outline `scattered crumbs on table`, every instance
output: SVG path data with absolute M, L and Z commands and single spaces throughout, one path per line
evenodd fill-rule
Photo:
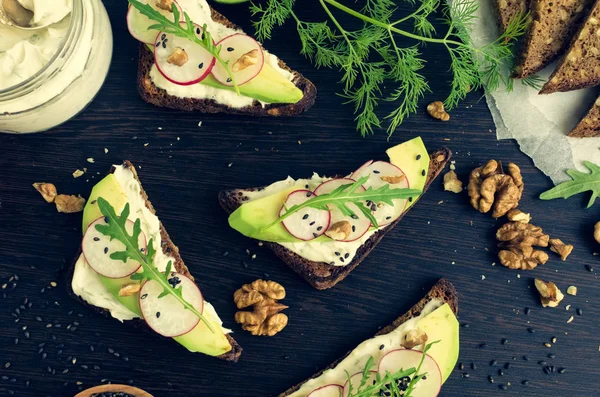
M 486 276 L 485 275 L 481 275 L 481 280 L 485 280 L 486 278 Z
M 87 162 L 91 163 L 91 164 L 95 163 L 95 162 L 94 158 L 90 157 L 91 158 L 87 158 Z
M 567 323 L 571 323 L 574 319 L 574 316 L 570 316 L 568 320 L 567 319 Z
M 198 123 L 198 127 L 201 127 L 202 125 L 202 121 L 199 121 Z
M 150 143 L 144 143 L 144 147 L 147 147 L 149 144 Z
M 109 149 L 108 148 L 104 148 L 104 152 L 106 155 L 109 151 Z
M 84 176 L 85 171 L 78 169 L 77 169 L 72 173 L 73 177 L 74 178 L 78 178 L 82 176 L 83 174 Z

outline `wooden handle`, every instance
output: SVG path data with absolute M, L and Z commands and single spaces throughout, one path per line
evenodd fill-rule
M 136 397 L 153 397 L 152 395 L 138 388 L 126 385 L 114 384 L 109 384 L 107 385 L 102 385 L 91 388 L 78 393 L 75 397 L 89 397 L 95 394 L 110 392 L 118 392 L 127 393 L 132 395 Z

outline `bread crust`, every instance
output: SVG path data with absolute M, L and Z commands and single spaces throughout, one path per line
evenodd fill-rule
M 321 290 L 330 288 L 345 278 L 355 268 L 362 262 L 388 232 L 394 228 L 408 211 L 405 211 L 399 218 L 389 225 L 374 233 L 358 250 L 351 263 L 345 266 L 334 266 L 324 262 L 316 262 L 308 260 L 300 256 L 279 244 L 270 242 L 263 243 L 268 247 L 285 263 L 315 288 Z M 445 147 L 430 154 L 429 172 L 423 192 L 424 194 L 430 185 L 441 172 L 451 157 L 451 151 Z M 219 202 L 223 209 L 230 214 L 245 202 L 244 192 L 258 190 L 259 188 L 239 189 L 221 191 L 218 195 Z
M 161 222 L 160 223 L 161 245 L 164 254 L 172 256 L 175 260 L 173 266 L 176 271 L 185 275 L 194 281 L 194 277 L 192 276 L 180 255 L 179 248 L 175 245 Z M 93 306 L 77 295 L 73 291 L 71 285 L 76 263 L 82 253 L 80 248 L 72 264 L 66 273 L 66 283 L 69 295 L 70 295 L 95 311 L 104 315 L 110 318 L 110 311 L 99 307 Z M 227 361 L 237 362 L 243 350 L 239 344 L 235 341 L 231 335 L 225 334 L 233 349 L 228 352 L 216 357 Z M 130 161 L 126 160 L 122 163 L 126 167 L 133 173 L 134 177 L 140 184 L 140 194 L 145 201 L 146 206 L 153 214 L 157 214 L 145 191 L 143 188 L 134 166 Z M 149 333 L 156 334 L 155 332 L 151 331 L 143 319 L 132 319 L 123 322 L 133 326 L 147 330 Z M 115 169 L 113 166 L 109 173 L 114 173 Z
M 448 303 L 455 315 L 458 315 L 458 294 L 455 288 L 450 282 L 445 279 L 440 279 L 429 291 L 425 296 L 408 311 L 399 317 L 390 324 L 384 327 L 373 336 L 383 335 L 391 332 L 399 326 L 414 317 L 419 316 L 427 303 L 434 299 L 439 299 L 444 303 Z M 315 374 L 311 377 L 292 387 L 277 397 L 286 397 L 300 389 L 302 385 L 311 379 L 317 378 L 324 372 L 335 367 L 345 358 L 351 353 L 352 349 L 342 357 L 327 367 Z
M 315 102 L 317 90 L 313 83 L 298 72 L 291 70 L 283 61 L 279 60 L 279 66 L 295 75 L 292 81 L 303 93 L 303 97 L 299 102 L 292 104 L 270 104 L 263 107 L 259 101 L 255 100 L 252 105 L 240 108 L 233 108 L 211 99 L 199 99 L 178 97 L 170 95 L 163 89 L 157 87 L 152 81 L 150 74 L 154 61 L 154 56 L 144 43 L 140 43 L 139 50 L 138 77 L 138 91 L 143 100 L 156 106 L 188 111 L 195 111 L 205 113 L 223 113 L 258 116 L 291 116 L 299 114 L 309 109 Z M 215 10 L 211 8 L 213 20 L 230 28 L 241 29 Z

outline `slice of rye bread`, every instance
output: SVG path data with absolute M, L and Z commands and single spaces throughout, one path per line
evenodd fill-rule
M 178 247 L 174 244 L 162 223 L 160 221 L 161 248 L 166 255 L 169 255 L 175 259 L 173 266 L 176 271 L 194 280 L 192 276 L 180 255 Z M 70 295 L 92 309 L 110 318 L 110 312 L 106 309 L 94 306 L 88 303 L 80 297 L 75 294 L 71 287 L 71 282 L 74 272 L 76 263 L 82 253 L 80 249 L 76 256 L 74 261 L 66 273 L 66 284 Z M 233 349 L 217 357 L 223 360 L 237 362 L 243 349 L 228 333 L 226 336 Z M 140 194 L 145 201 L 146 206 L 153 214 L 157 214 L 145 191 L 142 186 L 134 166 L 130 161 L 127 160 L 122 163 L 133 173 L 135 179 L 140 183 Z M 143 319 L 131 319 L 123 322 L 144 329 L 151 333 L 156 334 L 147 325 Z M 109 173 L 113 173 L 116 169 L 113 167 Z
M 524 78 L 541 70 L 563 52 L 567 47 L 592 1 L 593 0 L 533 0 L 531 6 L 532 21 L 530 25 L 520 53 L 519 60 L 514 70 L 514 76 L 518 78 Z
M 577 125 L 568 135 L 569 137 L 582 138 L 600 137 L 600 96 L 594 103 L 588 112 Z
M 186 98 L 169 95 L 165 90 L 157 87 L 152 81 L 150 74 L 154 61 L 154 53 L 144 44 L 140 42 L 138 72 L 138 90 L 143 100 L 156 106 L 188 111 L 195 111 L 205 113 L 223 113 L 258 116 L 293 116 L 308 110 L 315 102 L 317 90 L 313 83 L 297 71 L 293 71 L 279 58 L 279 67 L 291 72 L 294 76 L 292 81 L 303 93 L 303 97 L 299 102 L 292 104 L 271 104 L 264 106 L 256 99 L 250 106 L 235 108 L 219 103 L 212 99 L 202 99 Z M 234 29 L 241 29 L 221 14 L 211 8 L 213 20 L 227 27 Z
M 504 32 L 512 19 L 516 17 L 519 14 L 524 14 L 528 12 L 529 6 L 529 0 L 494 0 L 493 3 L 494 10 L 497 18 L 499 27 L 502 33 Z
M 265 242 L 266 246 L 270 248 L 279 258 L 315 288 L 321 290 L 327 289 L 332 287 L 342 280 L 355 268 L 362 262 L 381 240 L 387 232 L 391 230 L 397 225 L 408 210 L 407 209 L 399 218 L 389 225 L 374 233 L 363 245 L 359 247 L 353 260 L 347 266 L 336 266 L 323 262 L 317 262 L 306 259 L 279 244 L 271 242 Z M 230 214 L 243 204 L 247 199 L 245 192 L 258 190 L 259 188 L 239 189 L 220 191 L 218 197 L 220 205 Z M 431 183 L 441 172 L 451 157 L 451 151 L 445 147 L 430 154 L 430 160 L 427 178 L 423 193 L 427 190 Z
M 596 1 L 589 15 L 579 30 L 575 35 L 567 51 L 558 63 L 557 67 L 541 90 L 539 94 L 547 94 L 555 92 L 562 92 L 597 86 L 600 84 L 600 0 Z
M 458 315 L 458 294 L 455 288 L 450 282 L 445 279 L 440 279 L 429 291 L 423 298 L 408 311 L 388 325 L 384 327 L 373 336 L 383 335 L 391 332 L 410 319 L 420 315 L 427 303 L 434 299 L 438 299 L 444 303 L 448 303 L 455 315 Z M 288 396 L 300 389 L 303 384 L 310 380 L 318 377 L 326 371 L 335 367 L 352 352 L 349 352 L 326 368 L 281 394 L 277 397 L 283 397 Z

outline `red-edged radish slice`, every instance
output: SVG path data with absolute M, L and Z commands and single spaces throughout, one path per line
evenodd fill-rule
M 367 162 L 352 174 L 351 178 L 357 180 L 365 176 L 370 176 L 363 186 L 368 189 L 370 187 L 376 189 L 381 187 L 386 184 L 390 185 L 390 188 L 409 188 L 410 184 L 403 171 L 398 167 L 388 162 L 383 161 Z M 396 220 L 403 213 L 408 201 L 407 199 L 394 200 L 394 206 L 384 203 L 367 203 L 372 210 L 374 216 L 378 223 L 379 227 L 385 226 Z
M 206 50 L 203 47 L 196 43 L 169 33 L 160 32 L 155 38 L 154 47 L 155 63 L 160 73 L 169 81 L 175 84 L 184 86 L 196 84 L 201 81 L 209 75 L 215 64 L 215 58 Z M 196 24 L 195 27 L 195 33 L 200 38 L 202 34 L 202 27 Z M 185 52 L 185 56 L 175 56 L 174 54 L 181 51 Z M 178 59 L 183 59 L 184 61 L 178 62 Z
M 438 365 L 431 356 L 426 355 L 418 375 L 426 374 L 426 376 L 417 382 L 411 396 L 418 397 L 435 397 L 439 394 L 442 383 L 442 376 Z M 395 373 L 402 369 L 403 370 L 413 368 L 417 369 L 424 353 L 414 350 L 398 349 L 388 352 L 380 361 L 378 371 L 381 376 L 385 376 L 386 372 Z M 403 391 L 402 387 L 406 387 L 414 375 L 404 378 L 398 381 L 398 385 Z
M 260 44 L 252 38 L 242 33 L 238 33 L 225 37 L 216 44 L 221 47 L 220 55 L 223 60 L 228 62 L 237 85 L 241 85 L 251 80 L 259 74 L 263 67 L 264 63 L 264 53 Z M 233 86 L 233 82 L 223 66 L 218 62 L 212 70 L 213 76 L 221 83 L 227 86 Z
M 349 380 L 345 383 L 342 397 L 348 397 L 350 390 L 350 385 L 352 386 L 351 388 L 353 395 L 358 391 L 361 386 L 363 379 L 363 373 L 359 372 L 351 376 Z M 369 371 L 369 377 L 366 382 L 362 387 L 364 388 L 372 386 L 376 380 L 377 371 Z
M 83 237 L 81 246 L 84 257 L 86 261 L 94 271 L 108 278 L 120 278 L 128 276 L 137 271 L 142 266 L 139 262 L 129 259 L 125 262 L 113 259 L 109 256 L 115 252 L 125 251 L 126 247 L 123 243 L 102 234 L 96 229 L 96 225 L 106 225 L 105 217 L 100 217 L 89 225 Z M 138 244 L 141 250 L 145 251 L 147 247 L 146 242 L 146 237 L 142 231 L 138 239 Z M 131 235 L 133 231 L 134 222 L 128 220 L 126 224 L 127 232 Z
M 326 232 L 330 226 L 331 214 L 329 211 L 312 208 L 306 208 L 293 214 L 282 222 L 287 231 L 293 236 L 304 241 L 308 241 L 318 237 Z M 316 197 L 314 193 L 308 190 L 297 190 L 290 193 L 280 211 L 278 216 L 282 216 L 287 212 L 286 208 L 289 209 L 296 205 L 301 204 L 310 199 Z
M 347 205 L 354 213 L 354 217 L 348 216 L 344 216 L 340 210 L 336 208 L 331 208 L 331 225 L 335 225 L 339 222 L 347 221 L 350 225 L 351 231 L 347 238 L 341 238 L 335 233 L 327 231 L 325 234 L 334 240 L 345 242 L 349 242 L 354 241 L 360 238 L 368 231 L 371 224 L 370 220 L 365 216 L 355 204 L 351 203 L 347 203 Z M 314 192 L 317 196 L 320 195 L 329 193 L 343 185 L 350 185 L 356 182 L 352 179 L 348 178 L 339 178 L 324 182 L 316 188 Z M 365 191 L 364 187 L 361 186 L 358 190 Z
M 329 384 L 324 386 L 323 386 L 312 391 L 307 397 L 342 397 L 343 388 L 341 385 L 335 384 Z
M 136 39 L 146 44 L 154 44 L 157 30 L 148 30 L 148 27 L 155 24 L 155 21 L 150 20 L 149 18 L 142 14 L 134 6 L 129 6 L 127 14 L 127 24 L 130 34 Z M 158 12 L 172 21 L 174 17 L 174 15 L 171 10 L 164 10 L 156 6 L 156 0 L 140 0 L 141 3 L 145 4 L 149 4 Z M 180 5 L 174 0 L 173 3 L 178 9 L 180 13 L 180 20 L 183 20 L 183 11 Z
M 196 327 L 200 320 L 195 314 L 188 310 L 172 295 L 167 295 L 161 298 L 158 297 L 164 290 L 160 284 L 154 280 L 150 280 L 144 283 L 139 293 L 139 301 L 142 314 L 145 320 L 152 329 L 158 333 L 166 337 L 174 337 L 183 335 L 189 332 Z M 196 284 L 189 278 L 179 273 L 171 272 L 168 280 L 171 285 L 182 289 L 182 296 L 185 301 L 190 304 L 199 312 L 203 312 L 204 303 L 202 295 Z

